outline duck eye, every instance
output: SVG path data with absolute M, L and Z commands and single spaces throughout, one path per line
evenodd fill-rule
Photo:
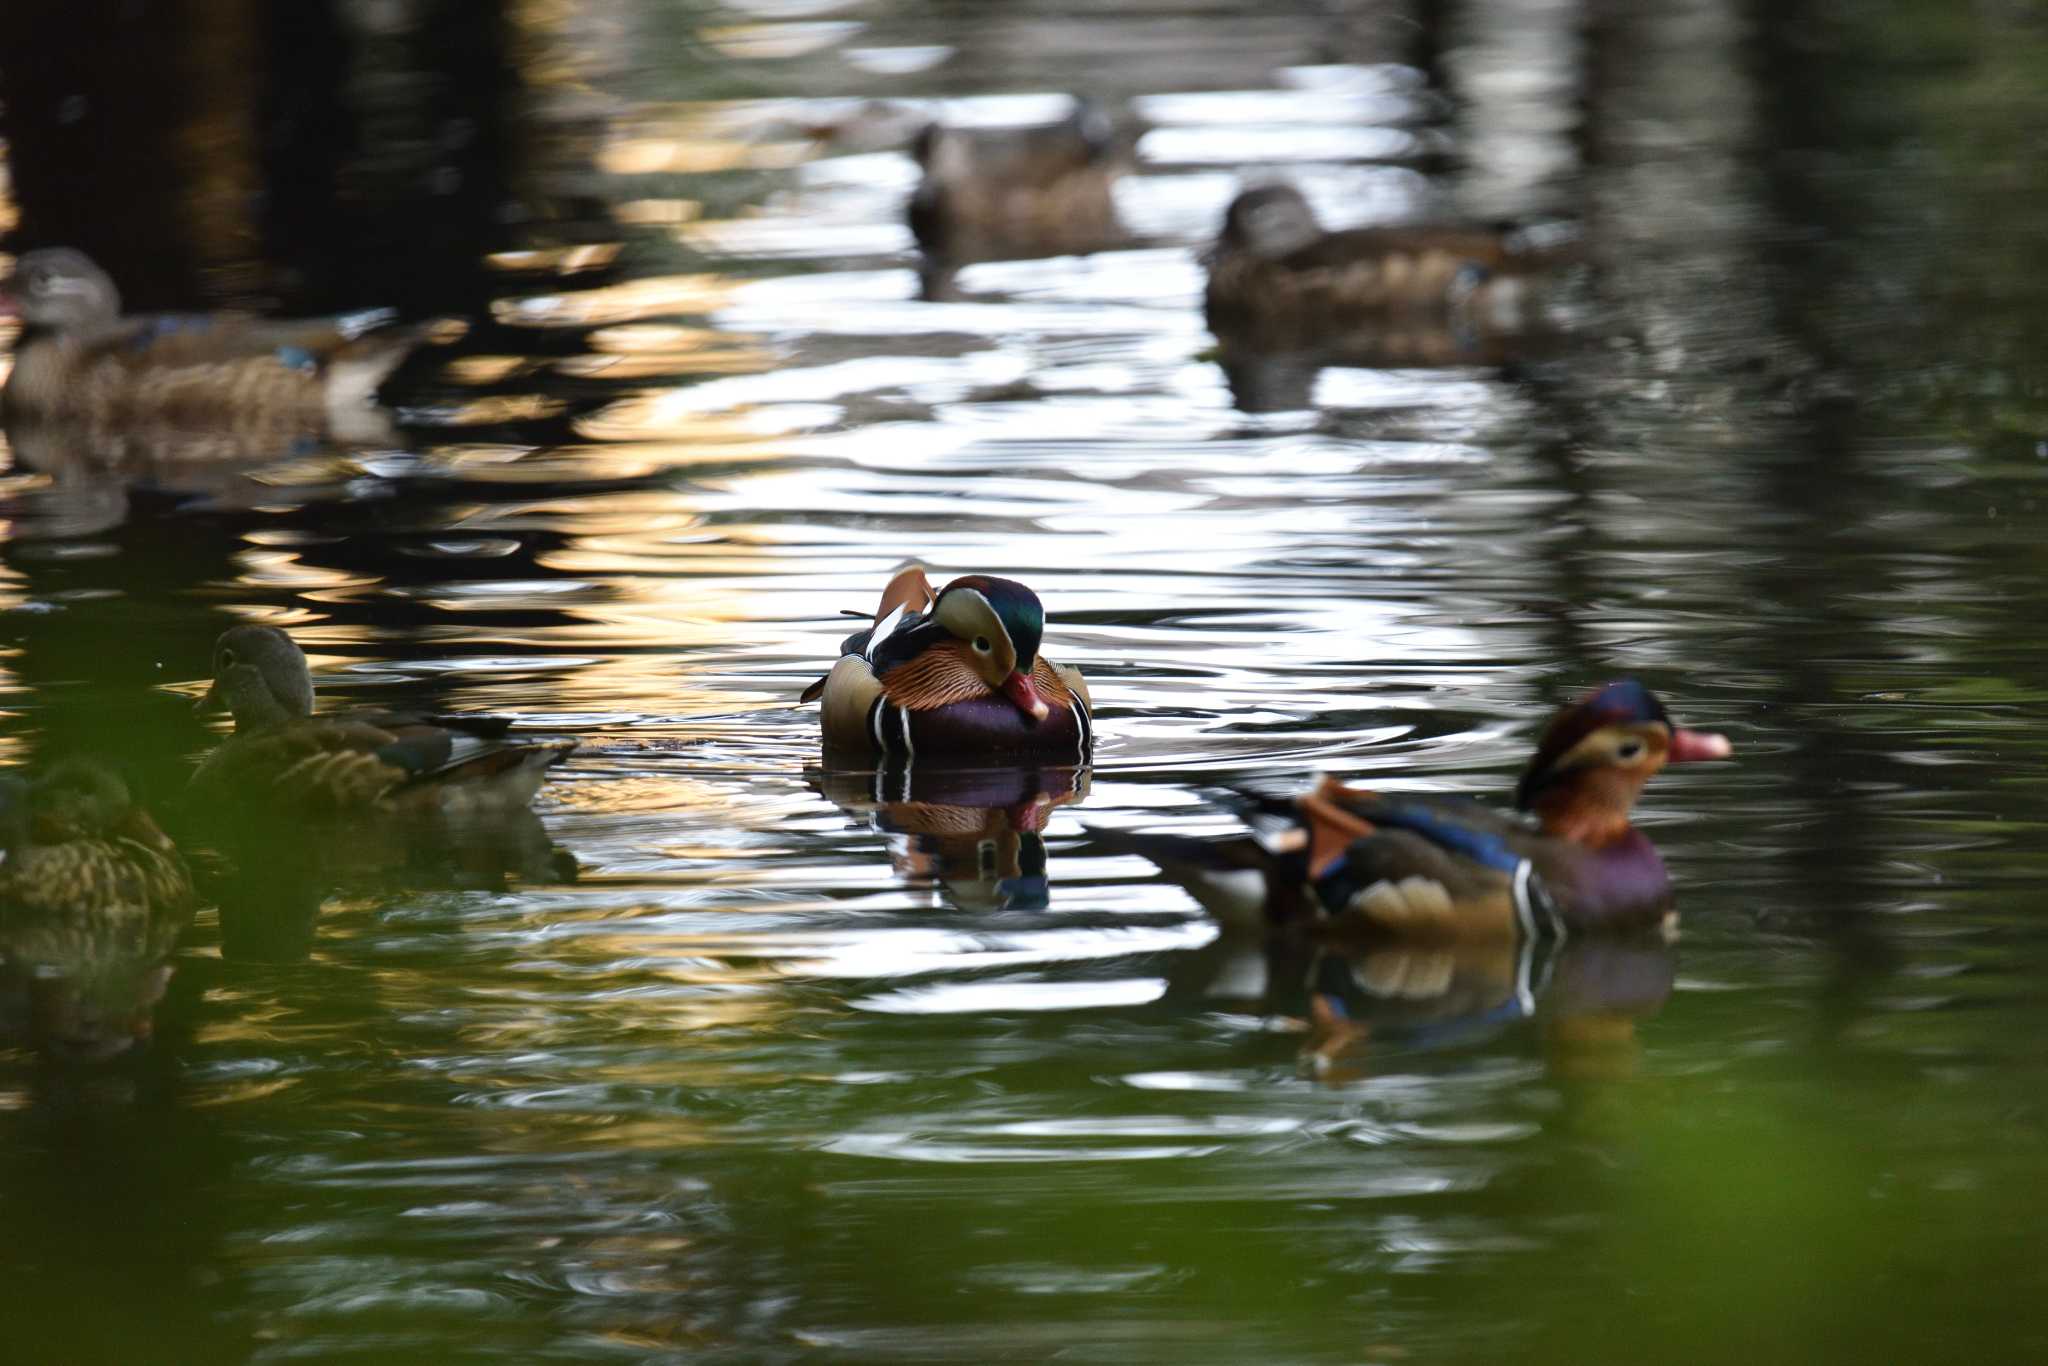
M 1637 739 L 1632 739 L 1623 742 L 1615 751 L 1616 758 L 1624 762 L 1634 760 L 1642 754 L 1644 748 L 1643 742 Z
M 978 652 L 987 653 L 991 650 L 991 642 L 984 636 L 977 636 L 973 643 L 974 647 Z
M 39 295 L 47 293 L 50 285 L 50 278 L 45 272 L 35 272 L 29 278 L 26 285 L 30 293 Z
M 218 670 L 224 670 L 234 666 L 236 662 L 236 657 L 234 652 L 231 648 L 223 647 L 219 653 Z

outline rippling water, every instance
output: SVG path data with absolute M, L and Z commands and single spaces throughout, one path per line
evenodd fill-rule
M 2040 990 L 2043 458 L 2038 132 L 2048 52 L 2027 22 L 1930 6 L 1869 28 L 1817 9 L 1754 32 L 1714 4 L 1664 3 L 1586 27 L 1576 6 L 1454 7 L 1438 52 L 1371 7 L 1257 15 L 788 6 L 523 16 L 534 176 L 583 207 L 487 265 L 500 279 L 488 318 L 406 375 L 407 450 L 310 452 L 283 470 L 113 483 L 16 463 L 0 577 L 9 753 L 120 746 L 164 794 L 215 737 L 188 713 L 218 629 L 248 617 L 291 627 L 329 700 L 504 710 L 582 743 L 515 851 L 428 878 L 340 872 L 225 891 L 181 954 L 146 1049 L 98 1067 L 0 1054 L 0 1179 L 18 1342 L 33 1360 L 775 1359 L 1481 1361 L 2033 1359 L 2042 1353 Z M 1505 795 L 1543 717 L 1585 685 L 1638 674 L 1688 723 L 1729 732 L 1738 762 L 1660 776 L 1642 814 L 1683 889 L 1679 944 L 1317 961 L 1220 938 L 1188 897 L 1083 828 L 1224 829 L 1218 789 L 1337 773 L 1396 788 Z M 1396 364 L 1226 376 L 1200 317 L 1198 252 L 1241 179 L 1279 170 L 1347 224 L 1461 213 L 1564 225 L 1587 242 L 1544 349 L 1475 356 L 1458 337 L 1417 339 Z M 907 556 L 1026 580 L 1049 605 L 1048 653 L 1090 676 L 1101 737 L 1091 772 L 919 780 L 912 803 L 821 764 L 814 711 L 794 701 L 894 565 Z M 926 303 L 902 216 L 909 135 L 928 114 L 998 125 L 1059 116 L 1070 88 L 1116 103 L 1136 159 L 1117 196 L 1132 242 L 1091 256 L 972 264 Z M 1346 996 L 1368 1029 L 1335 1041 L 1308 1032 L 1310 986 Z

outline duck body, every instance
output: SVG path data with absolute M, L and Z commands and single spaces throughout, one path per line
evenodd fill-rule
M 1444 941 L 1622 931 L 1668 924 L 1672 883 L 1658 850 L 1627 819 L 1642 785 L 1668 762 L 1726 758 L 1731 751 L 1725 737 L 1675 727 L 1655 698 L 1639 684 L 1627 680 L 1600 689 L 1553 720 L 1517 789 L 1517 805 L 1534 819 L 1507 815 L 1467 799 L 1370 792 L 1327 778 L 1314 791 L 1291 799 L 1248 797 L 1251 815 L 1277 830 L 1216 840 L 1098 831 L 1112 847 L 1140 854 L 1158 865 L 1226 923 L 1312 929 L 1362 937 Z
M 0 296 L 0 310 L 20 316 L 24 328 L 1 401 L 8 425 L 67 423 L 110 434 L 137 429 L 173 433 L 212 428 L 223 434 L 193 449 L 288 453 L 295 441 L 323 435 L 355 440 L 389 440 L 390 417 L 375 405 L 376 389 L 421 339 L 417 329 L 389 327 L 390 314 L 379 311 L 328 319 L 268 320 L 239 313 L 123 315 L 114 283 L 81 252 L 54 247 L 24 254 Z
M 572 741 L 519 742 L 508 738 L 511 718 L 384 711 L 315 715 L 309 670 L 302 652 L 283 632 L 264 626 L 238 626 L 223 633 L 215 647 L 215 680 L 202 704 L 224 706 L 234 715 L 236 732 L 201 763 L 192 780 L 189 801 L 202 808 L 228 807 L 251 813 L 321 817 L 377 814 L 456 816 L 518 810 L 532 800 L 550 768 L 575 749 Z
M 1519 326 L 1531 279 L 1554 263 L 1555 254 L 1521 248 L 1514 233 L 1501 228 L 1463 225 L 1425 225 L 1324 231 L 1298 189 L 1278 184 L 1245 191 L 1228 207 L 1222 232 L 1210 256 L 1205 301 L 1207 320 L 1219 338 L 1237 337 L 1267 347 L 1298 346 L 1316 338 L 1334 343 L 1365 327 L 1376 336 L 1393 322 L 1457 312 L 1462 320 L 1500 331 Z
M 1045 613 L 1035 594 L 1015 581 L 979 575 L 957 578 L 935 594 L 920 565 L 907 565 L 891 578 L 872 627 L 847 637 L 832 671 L 804 692 L 803 701 L 821 700 L 822 728 L 827 751 L 871 760 L 1029 758 L 1084 765 L 1092 747 L 1093 730 L 1088 689 L 1078 670 L 1054 664 L 1038 654 Z
M 7 853 L 0 865 L 0 907 L 6 943 L 17 952 L 24 942 L 70 940 L 72 956 L 89 956 L 90 950 L 141 952 L 154 942 L 160 922 L 188 917 L 196 904 L 189 872 L 173 843 L 130 798 L 124 783 L 98 765 L 71 760 L 31 783 L 12 776 L 0 781 L 0 823 Z
M 1069 116 L 1051 125 L 1010 129 L 967 129 L 931 123 L 917 136 L 912 151 L 924 174 L 907 207 L 907 219 L 920 246 L 932 256 L 956 261 L 1049 255 L 1091 250 L 1107 245 L 1121 234 L 1110 188 L 1121 172 L 1113 123 L 1097 105 L 1081 100 Z
M 102 1059 L 124 1052 L 153 1031 L 153 1010 L 172 977 L 171 955 L 198 903 L 185 862 L 170 840 L 134 802 L 120 779 L 95 763 L 63 762 L 32 781 L 13 775 L 0 778 L 0 837 L 7 855 L 0 865 L 0 1023 L 61 1055 L 78 1060 Z

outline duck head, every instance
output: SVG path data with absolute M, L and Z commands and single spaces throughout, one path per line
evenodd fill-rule
M 12 276 L 0 290 L 0 314 L 18 315 L 26 326 L 62 331 L 85 328 L 113 322 L 120 314 L 120 296 L 110 277 L 81 252 L 70 248 L 47 248 L 25 253 L 18 261 Z
M 1322 230 L 1307 199 L 1292 185 L 1277 184 L 1250 189 L 1239 194 L 1227 210 L 1218 246 L 1221 252 L 1244 252 L 1268 260 L 1280 259 L 1322 237 Z
M 72 758 L 54 765 L 36 779 L 25 795 L 31 810 L 31 828 L 36 842 L 46 844 L 106 836 L 119 825 L 133 804 L 126 782 L 101 763 Z
M 941 591 L 932 610 L 932 619 L 966 647 L 965 654 L 977 675 L 992 691 L 1007 697 L 1031 722 L 1044 721 L 1050 710 L 1030 680 L 1043 634 L 1044 610 L 1036 594 L 1022 584 L 1008 579 L 976 575 L 955 579 Z
M 269 626 L 245 625 L 230 628 L 217 639 L 214 654 L 214 681 L 198 707 L 203 711 L 225 708 L 233 715 L 238 731 L 262 728 L 312 714 L 313 690 L 309 667 L 302 651 L 283 631 Z
M 1517 807 L 1534 814 L 1546 833 L 1597 847 L 1620 837 L 1629 830 L 1629 813 L 1647 781 L 1668 763 L 1723 759 L 1733 752 L 1726 736 L 1675 727 L 1659 701 L 1637 681 L 1623 680 L 1604 686 L 1552 719 L 1516 789 Z

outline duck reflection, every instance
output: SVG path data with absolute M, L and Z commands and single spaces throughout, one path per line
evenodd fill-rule
M 99 763 L 72 758 L 33 778 L 0 776 L 0 1000 L 0 1026 L 55 1056 L 81 1060 L 112 1058 L 151 1036 L 155 1009 L 172 978 L 171 953 L 197 906 L 192 882 L 179 851 L 133 799 L 124 780 Z
M 811 787 L 848 813 L 863 817 L 887 837 L 895 871 L 912 885 L 941 887 L 952 904 L 967 910 L 1040 910 L 1049 905 L 1050 890 L 1043 830 L 1052 810 L 1088 796 L 1088 768 L 1040 768 L 1028 766 L 972 769 L 888 769 L 869 771 L 806 770 Z
M 1258 939 L 1226 933 L 1194 955 L 1172 976 L 1174 997 L 1235 1004 L 1249 1012 L 1296 1022 L 1303 1033 L 1302 1059 L 1321 1078 L 1335 1082 L 1372 1074 L 1375 1058 L 1467 1048 L 1501 1036 L 1528 1020 L 1537 1023 L 1552 1070 L 1567 1074 L 1610 1073 L 1633 1065 L 1636 1022 L 1659 1012 L 1675 981 L 1675 953 L 1662 937 L 1506 941 L 1435 945 L 1391 943 L 1349 947 L 1285 932 Z
M 309 825 L 239 813 L 207 827 L 202 885 L 219 908 L 224 956 L 241 961 L 292 962 L 311 953 L 322 907 L 338 896 L 380 896 L 427 891 L 505 892 L 519 885 L 565 885 L 577 881 L 581 866 L 573 853 L 552 840 L 539 816 L 527 808 L 509 810 L 400 816 L 388 814 L 326 819 Z
M 1111 189 L 1129 161 L 1129 150 L 1109 115 L 1097 104 L 1081 99 L 1066 117 L 1047 125 L 991 129 L 954 127 L 934 121 L 919 134 L 911 149 L 924 174 L 907 207 L 907 219 L 924 254 L 920 297 L 930 302 L 960 298 L 954 279 L 958 267 L 980 261 L 1035 258 L 1094 252 L 1125 241 Z

